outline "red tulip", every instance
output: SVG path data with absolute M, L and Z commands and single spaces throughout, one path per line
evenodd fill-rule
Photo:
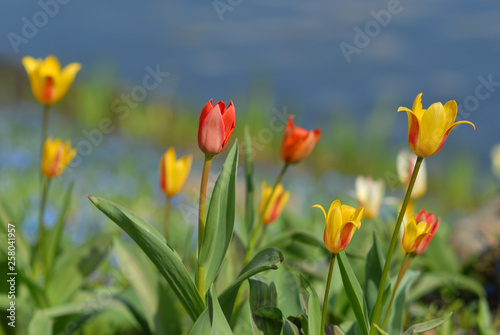
M 426 250 L 429 243 L 432 239 L 436 232 L 439 226 L 440 222 L 440 218 L 435 219 L 435 215 L 422 209 L 416 216 L 416 222 L 425 221 L 427 224 L 427 228 L 431 227 L 430 228 L 429 233 L 420 244 L 418 248 L 416 249 L 415 254 L 420 255 Z
M 218 104 L 212 105 L 213 100 L 210 100 L 203 109 L 201 113 L 199 123 L 198 140 L 199 148 L 207 155 L 212 156 L 221 152 L 225 147 L 235 127 L 235 111 L 232 100 L 227 108 L 222 100 L 216 103 Z
M 321 134 L 321 130 L 317 129 L 308 131 L 303 128 L 295 126 L 293 122 L 293 116 L 290 116 L 287 123 L 281 145 L 281 155 L 285 162 L 289 164 L 303 160 L 309 155 L 315 146 Z

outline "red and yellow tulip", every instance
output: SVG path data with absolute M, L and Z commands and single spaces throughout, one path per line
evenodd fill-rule
M 176 153 L 174 148 L 169 148 L 164 154 L 161 159 L 159 168 L 160 182 L 160 187 L 163 193 L 169 197 L 174 196 L 183 190 L 183 188 L 189 175 L 192 163 L 192 155 L 183 156 L 178 159 L 176 157 Z
M 444 144 L 449 134 L 453 128 L 460 124 L 465 123 L 472 125 L 475 130 L 475 125 L 468 121 L 463 121 L 455 122 L 457 114 L 457 103 L 453 100 L 449 101 L 443 106 L 441 102 L 437 102 L 433 104 L 427 109 L 423 109 L 421 99 L 423 93 L 419 93 L 415 99 L 411 110 L 405 107 L 399 107 L 397 111 L 406 111 L 408 116 L 408 136 L 410 149 L 419 157 L 428 157 L 434 155 L 440 151 Z
M 342 205 L 339 200 L 335 200 L 331 205 L 327 214 L 321 205 L 315 205 L 313 206 L 321 209 L 325 217 L 324 243 L 326 247 L 331 253 L 336 254 L 344 250 L 350 242 L 356 230 L 361 227 L 361 220 L 363 216 L 363 206 L 356 209 L 347 205 Z
M 418 218 L 422 221 L 417 222 L 415 216 L 411 216 L 405 226 L 402 244 L 404 250 L 409 254 L 414 253 L 419 247 L 425 238 L 425 237 L 429 235 L 430 228 L 427 223 L 422 217 Z
M 440 218 L 435 219 L 435 215 L 422 209 L 415 218 L 416 221 L 425 221 L 429 230 L 428 233 L 415 251 L 416 256 L 421 254 L 427 249 L 428 245 L 434 236 L 436 232 L 439 227 L 440 222 Z
M 76 149 L 71 148 L 71 143 L 68 139 L 63 143 L 61 139 L 57 138 L 53 141 L 51 137 L 48 137 L 43 146 L 42 159 L 41 166 L 42 172 L 47 178 L 51 178 L 55 177 L 59 175 L 64 171 L 68 164 L 72 161 L 76 154 Z
M 267 225 L 271 223 L 277 219 L 281 214 L 288 201 L 290 196 L 289 192 L 285 190 L 282 184 L 278 184 L 274 193 L 273 194 L 272 194 L 273 190 L 272 186 L 267 186 L 265 182 L 262 182 L 261 191 L 260 213 L 262 216 L 262 224 Z M 267 202 L 271 195 L 271 193 L 272 197 L 270 201 L 264 214 L 262 213 Z
M 199 122 L 198 141 L 199 147 L 206 155 L 211 156 L 215 155 L 221 152 L 225 147 L 235 127 L 235 110 L 232 100 L 227 108 L 223 101 L 219 101 L 214 105 L 212 104 L 213 100 L 209 100 L 203 109 L 200 116 Z
M 367 219 L 378 217 L 379 213 L 382 203 L 384 195 L 385 187 L 385 182 L 381 179 L 375 181 L 370 177 L 357 176 L 355 184 L 356 196 L 359 205 L 364 207 L 364 218 Z
M 321 135 L 321 130 L 317 129 L 308 131 L 303 128 L 295 126 L 293 122 L 293 116 L 290 116 L 287 123 L 281 145 L 281 155 L 284 161 L 289 164 L 298 162 L 306 158 L 314 148 Z
M 55 56 L 49 55 L 45 60 L 32 58 L 34 57 L 27 56 L 22 59 L 23 64 L 28 74 L 33 94 L 38 101 L 45 106 L 49 106 L 55 104 L 64 97 L 73 82 L 75 77 L 81 66 L 79 63 L 73 63 L 69 64 L 62 69 L 58 60 Z

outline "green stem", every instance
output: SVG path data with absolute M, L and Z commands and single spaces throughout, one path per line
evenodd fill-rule
M 164 231 L 164 235 L 166 240 L 168 241 L 170 237 L 170 215 L 171 201 L 171 197 L 169 196 L 166 197 L 165 208 L 165 212 Z
M 205 209 L 206 205 L 207 187 L 209 172 L 213 156 L 205 155 L 205 159 L 202 176 L 201 184 L 200 189 L 199 212 L 198 239 L 198 257 L 197 282 L 197 288 L 204 303 L 205 301 L 205 272 L 204 266 L 199 263 L 200 256 L 204 235 L 206 216 L 206 211 Z
M 331 256 L 329 271 L 326 286 L 323 304 L 322 314 L 321 325 L 321 335 L 324 335 L 325 333 L 326 318 L 328 301 L 330 289 L 332 275 L 335 261 L 335 257 L 336 255 L 332 253 Z
M 423 160 L 423 157 L 418 157 L 413 171 L 403 203 L 399 213 L 394 231 L 392 237 L 391 241 L 379 286 L 377 298 L 372 316 L 371 323 L 376 323 L 377 325 L 380 319 L 381 313 L 383 293 L 384 291 L 393 254 L 399 235 L 399 233 L 404 216 L 419 170 Z M 376 328 L 372 326 L 370 329 L 370 335 L 375 335 Z
M 50 109 L 50 105 L 45 105 L 44 108 L 43 115 L 42 128 L 41 139 L 40 160 L 40 164 L 41 164 L 42 160 L 44 143 L 45 143 L 47 137 L 49 121 Z M 44 179 L 43 178 L 42 172 L 41 165 L 40 165 L 40 176 L 41 176 L 40 180 Z
M 258 235 L 263 225 L 262 222 L 265 214 L 270 204 L 272 198 L 286 171 L 289 165 L 288 163 L 285 163 L 277 179 L 270 195 L 266 201 L 262 210 L 259 217 L 259 221 L 257 226 L 254 230 L 247 250 L 244 263 L 247 264 L 250 259 L 254 250 Z
M 44 238 L 45 232 L 45 230 L 43 222 L 43 217 L 45 210 L 50 183 L 51 179 L 45 177 L 43 181 L 43 187 L 41 197 L 38 225 L 39 225 L 39 240 L 38 244 L 41 245 Z
M 389 305 L 385 315 L 384 320 L 381 327 L 383 330 L 386 323 L 397 291 L 401 281 L 408 268 L 409 268 L 409 264 L 411 263 L 411 259 L 408 259 L 409 254 L 407 253 L 406 253 L 401 265 L 401 266 L 396 283 L 395 287 L 394 287 Z

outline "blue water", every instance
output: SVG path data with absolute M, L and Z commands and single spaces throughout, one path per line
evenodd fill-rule
M 492 92 L 479 89 L 482 99 L 476 99 L 476 89 L 480 83 L 479 76 L 500 83 L 500 5 L 494 0 L 393 1 L 224 0 L 217 2 L 174 1 L 62 0 L 56 9 L 52 5 L 53 17 L 44 13 L 41 3 L 58 3 L 54 0 L 36 1 L 2 0 L 0 10 L 2 37 L 0 41 L 0 56 L 16 60 L 25 55 L 41 57 L 53 52 L 65 63 L 77 60 L 83 64 L 82 76 L 98 62 L 109 61 L 115 64 L 118 75 L 132 83 L 141 84 L 147 66 L 159 66 L 171 74 L 157 92 L 186 99 L 201 106 L 210 98 L 226 100 L 234 99 L 238 108 L 238 98 L 248 93 L 250 80 L 258 73 L 271 80 L 275 106 L 295 106 L 303 112 L 302 121 L 314 125 L 340 111 L 351 113 L 362 122 L 380 97 L 389 98 L 395 109 L 401 105 L 410 107 L 416 94 L 424 91 L 424 107 L 433 102 L 454 99 L 461 105 L 464 101 L 475 104 L 463 116 L 477 125 L 476 133 L 464 125 L 453 132 L 448 141 L 476 151 L 486 160 L 491 146 L 500 140 L 498 133 L 500 99 L 499 86 L 492 87 Z M 340 47 L 343 42 L 356 47 L 355 36 L 357 29 L 372 35 L 347 61 Z M 23 37 L 22 30 L 26 20 L 39 26 L 35 34 L 14 47 L 9 40 L 14 34 Z M 396 140 L 404 139 L 406 131 L 406 116 L 395 114 L 397 121 L 393 136 Z M 375 23 L 374 13 L 393 8 L 387 24 Z M 226 4 L 225 11 L 220 17 L 213 3 Z

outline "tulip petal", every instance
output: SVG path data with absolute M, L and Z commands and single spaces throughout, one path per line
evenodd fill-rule
M 413 113 L 420 119 L 421 118 L 424 111 L 422 107 L 422 97 L 423 93 L 419 93 L 415 99 L 413 104 L 412 109 Z
M 317 204 L 311 207 L 316 208 L 320 208 L 322 211 L 324 215 L 326 221 L 327 219 L 327 215 L 324 209 L 321 205 Z
M 427 157 L 433 155 L 437 152 L 446 130 L 446 117 L 443 105 L 439 102 L 433 104 L 427 109 L 422 117 L 420 125 L 421 126 L 419 134 L 419 152 L 421 153 L 421 157 Z
M 457 104 L 455 100 L 449 100 L 444 106 L 444 111 L 446 116 L 445 127 L 446 128 L 450 127 L 455 121 L 457 115 L 458 109 Z
M 200 127 L 208 114 L 213 108 L 213 99 L 212 99 L 208 101 L 202 110 L 200 116 L 199 123 Z
M 224 140 L 223 147 L 225 147 L 232 133 L 235 128 L 235 109 L 232 101 L 231 101 L 227 109 L 223 110 L 221 108 L 222 112 L 222 116 L 224 124 Z
M 205 154 L 209 154 L 214 155 L 219 153 L 223 149 L 222 145 L 224 140 L 224 129 L 223 121 L 220 109 L 217 104 L 207 115 L 203 122 L 200 126 L 198 139 L 200 147 Z

